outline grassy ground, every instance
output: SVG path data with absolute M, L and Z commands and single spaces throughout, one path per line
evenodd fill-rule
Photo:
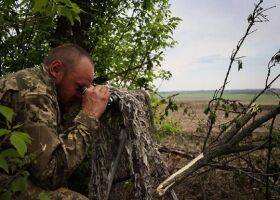
M 216 170 L 213 170 L 200 176 L 195 176 L 192 178 L 188 178 L 176 187 L 176 191 L 181 199 L 264 199 L 265 189 L 263 185 L 242 174 L 235 172 L 228 172 Z M 177 126 L 179 126 L 180 131 L 174 134 L 164 135 L 160 140 L 162 145 L 179 148 L 195 156 L 200 153 L 205 137 L 205 133 L 203 130 L 207 116 L 203 112 L 212 94 L 211 92 L 186 92 L 177 97 L 177 101 L 182 105 L 177 112 L 173 112 L 165 120 L 175 122 Z M 179 156 L 175 156 L 171 154 L 162 154 L 167 161 L 170 172 L 174 172 L 187 164 L 190 160 Z M 264 150 L 256 154 L 250 155 L 245 159 L 251 159 L 253 163 L 260 167 L 266 162 L 266 151 Z M 267 105 L 276 105 L 278 100 L 271 95 L 265 95 L 257 102 L 262 105 L 264 110 L 271 107 Z M 244 102 L 248 102 L 255 94 L 246 94 L 242 93 L 238 94 L 227 93 L 225 97 L 242 100 Z M 225 118 L 223 112 L 218 112 L 217 125 L 233 118 L 234 114 L 230 114 L 229 118 Z M 263 135 L 267 134 L 267 127 L 261 127 L 255 131 L 256 135 Z M 238 159 L 233 165 L 248 167 L 248 163 Z M 274 152 L 274 162 L 279 165 L 279 149 Z M 186 106 L 189 107 L 189 114 L 183 114 L 183 111 Z M 280 127 L 280 119 L 278 116 L 275 125 Z M 279 192 L 277 193 L 273 192 L 274 197 L 280 199 Z M 279 179 L 274 183 L 279 186 Z M 214 130 L 214 135 L 217 130 L 217 126 Z M 171 93 L 162 95 L 170 95 Z

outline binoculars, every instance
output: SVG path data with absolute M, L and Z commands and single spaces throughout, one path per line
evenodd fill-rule
M 113 94 L 111 94 L 108 101 L 107 106 L 107 108 L 109 108 L 116 104 L 119 100 L 119 97 L 117 95 Z M 76 89 L 81 93 L 82 96 L 86 91 L 87 89 L 85 86 L 81 86 Z

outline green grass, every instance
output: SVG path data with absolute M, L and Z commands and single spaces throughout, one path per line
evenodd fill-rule
M 174 91 L 176 92 L 161 92 L 160 94 L 165 97 L 169 96 L 173 94 L 179 93 L 179 95 L 175 97 L 175 100 L 180 101 L 209 101 L 213 96 L 214 91 L 186 91 L 178 92 Z M 257 93 L 257 91 L 253 91 L 249 90 L 248 91 L 244 90 L 237 90 L 233 91 L 225 91 L 223 98 L 233 100 L 238 100 L 245 103 L 249 102 L 254 98 Z M 275 95 L 269 94 L 263 94 L 262 96 L 258 98 L 257 103 L 265 105 L 278 104 L 279 100 Z
M 180 124 L 177 120 L 173 119 L 168 119 L 170 120 L 164 119 L 160 121 L 156 121 L 157 131 L 155 135 L 154 133 L 154 136 L 157 141 L 157 142 L 161 142 L 162 140 L 168 136 L 182 132 L 182 128 Z

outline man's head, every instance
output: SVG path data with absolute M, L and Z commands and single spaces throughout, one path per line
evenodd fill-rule
M 47 68 L 49 75 L 54 81 L 57 88 L 58 98 L 59 102 L 65 106 L 71 104 L 71 103 L 81 101 L 82 97 L 80 93 L 77 89 L 84 86 L 89 87 L 92 83 L 94 72 L 94 64 L 90 56 L 85 50 L 78 46 L 74 44 L 65 44 L 55 48 L 48 54 L 44 60 L 44 64 Z

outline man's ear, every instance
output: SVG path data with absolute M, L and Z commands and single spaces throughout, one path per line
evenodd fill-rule
M 54 60 L 48 67 L 48 71 L 51 77 L 54 78 L 55 82 L 58 83 L 61 81 L 64 75 L 65 71 L 65 66 L 62 61 L 58 60 Z

